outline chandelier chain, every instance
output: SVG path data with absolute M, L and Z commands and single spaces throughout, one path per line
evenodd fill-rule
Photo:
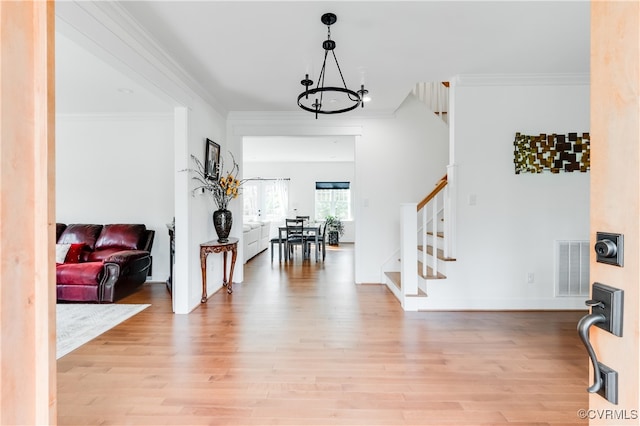
M 323 64 L 318 81 L 317 86 L 317 88 L 324 87 L 324 83 L 326 72 L 326 60 L 328 53 L 327 49 L 325 52 Z M 321 108 L 323 99 L 323 96 L 324 92 L 320 90 L 320 100 L 319 107 L 315 108 L 317 109 Z

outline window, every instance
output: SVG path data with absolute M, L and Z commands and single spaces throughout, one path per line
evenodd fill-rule
M 259 220 L 278 222 L 283 221 L 286 215 L 288 208 L 288 199 L 289 179 L 256 179 L 246 181 L 243 185 L 243 215 Z
M 316 182 L 315 199 L 315 218 L 320 221 L 329 215 L 335 216 L 342 220 L 351 220 L 351 205 L 350 182 Z

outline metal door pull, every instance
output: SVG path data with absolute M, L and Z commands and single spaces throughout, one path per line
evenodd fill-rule
M 606 321 L 605 315 L 601 313 L 594 313 L 583 316 L 578 323 L 577 328 L 580 338 L 586 348 L 593 365 L 595 383 L 586 390 L 591 393 L 595 393 L 599 391 L 602 385 L 602 380 L 596 355 L 589 339 L 589 330 L 591 326 L 598 323 L 602 323 Z

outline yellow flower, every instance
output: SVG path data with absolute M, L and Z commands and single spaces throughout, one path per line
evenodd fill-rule
M 227 183 L 225 178 L 223 176 L 220 180 L 220 185 L 224 187 L 226 184 Z

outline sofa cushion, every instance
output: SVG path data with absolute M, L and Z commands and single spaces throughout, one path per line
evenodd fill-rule
M 118 247 L 110 247 L 112 248 L 97 249 L 93 252 L 89 253 L 88 261 L 94 262 L 98 261 L 101 262 L 108 257 L 115 253 L 123 251 L 125 249 Z
M 65 260 L 68 252 L 71 246 L 71 244 L 56 244 L 56 264 L 60 264 L 64 263 Z
M 77 285 L 98 285 L 102 277 L 103 267 L 103 262 L 85 262 L 81 263 L 75 263 L 56 265 L 56 284 Z
M 93 250 L 94 248 L 99 234 L 102 229 L 102 225 L 88 224 L 70 224 L 65 229 L 57 242 L 61 244 L 85 243 L 89 250 Z
M 137 249 L 141 243 L 146 229 L 145 225 L 139 224 L 111 224 L 104 226 L 95 244 L 95 250 L 99 250 L 115 248 L 126 249 Z

